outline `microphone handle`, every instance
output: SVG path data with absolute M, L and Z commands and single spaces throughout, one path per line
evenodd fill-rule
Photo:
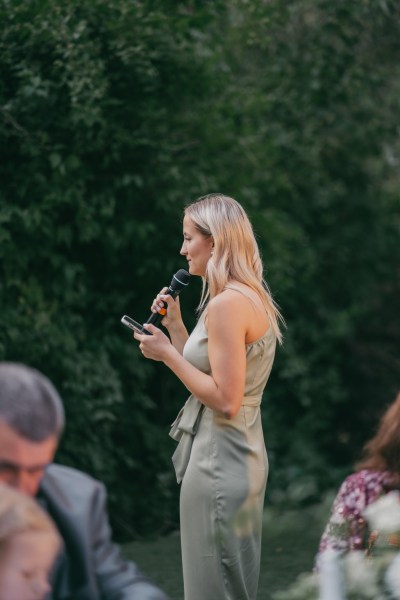
M 160 312 L 153 313 L 152 312 L 146 323 L 151 324 L 158 327 L 167 312 L 167 308 L 168 306 L 166 302 L 163 302 L 163 307 Z M 174 290 L 170 287 L 169 287 L 165 294 L 170 296 L 175 299 L 179 293 L 180 289 L 179 291 L 175 290 Z

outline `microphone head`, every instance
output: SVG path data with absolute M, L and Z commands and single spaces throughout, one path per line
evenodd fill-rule
M 189 283 L 190 277 L 190 273 L 183 269 L 179 269 L 173 276 L 172 281 L 171 279 L 170 289 L 171 289 L 175 291 L 180 291 L 186 287 Z

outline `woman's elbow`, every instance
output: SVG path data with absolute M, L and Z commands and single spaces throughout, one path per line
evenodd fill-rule
M 224 418 L 228 420 L 232 420 L 238 413 L 240 409 L 240 402 L 236 403 L 228 402 L 223 408 L 221 412 Z

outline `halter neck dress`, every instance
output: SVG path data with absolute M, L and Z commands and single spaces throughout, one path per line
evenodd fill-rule
M 260 565 L 262 521 L 264 496 L 268 473 L 268 463 L 263 434 L 260 409 L 262 394 L 268 379 L 275 355 L 276 338 L 271 326 L 267 332 L 255 342 L 246 345 L 246 367 L 245 392 L 242 404 L 236 417 L 228 419 L 200 403 L 192 394 L 173 424 L 170 435 L 179 442 L 172 459 L 174 464 L 178 482 L 181 482 L 180 507 L 181 542 L 185 600 L 256 600 Z M 207 374 L 211 374 L 208 352 L 208 336 L 203 314 L 184 347 L 183 356 L 196 367 Z

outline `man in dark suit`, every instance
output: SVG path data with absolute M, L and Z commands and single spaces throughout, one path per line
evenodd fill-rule
M 123 559 L 118 548 L 111 540 L 111 532 L 107 513 L 105 488 L 100 482 L 77 470 L 52 463 L 53 458 L 64 426 L 64 412 L 61 400 L 55 388 L 45 376 L 37 371 L 23 365 L 3 362 L 0 366 L 0 481 L 38 499 L 54 520 L 64 541 L 64 548 L 55 565 L 52 584 L 53 590 L 47 600 L 166 600 L 166 596 L 140 572 L 136 565 Z

